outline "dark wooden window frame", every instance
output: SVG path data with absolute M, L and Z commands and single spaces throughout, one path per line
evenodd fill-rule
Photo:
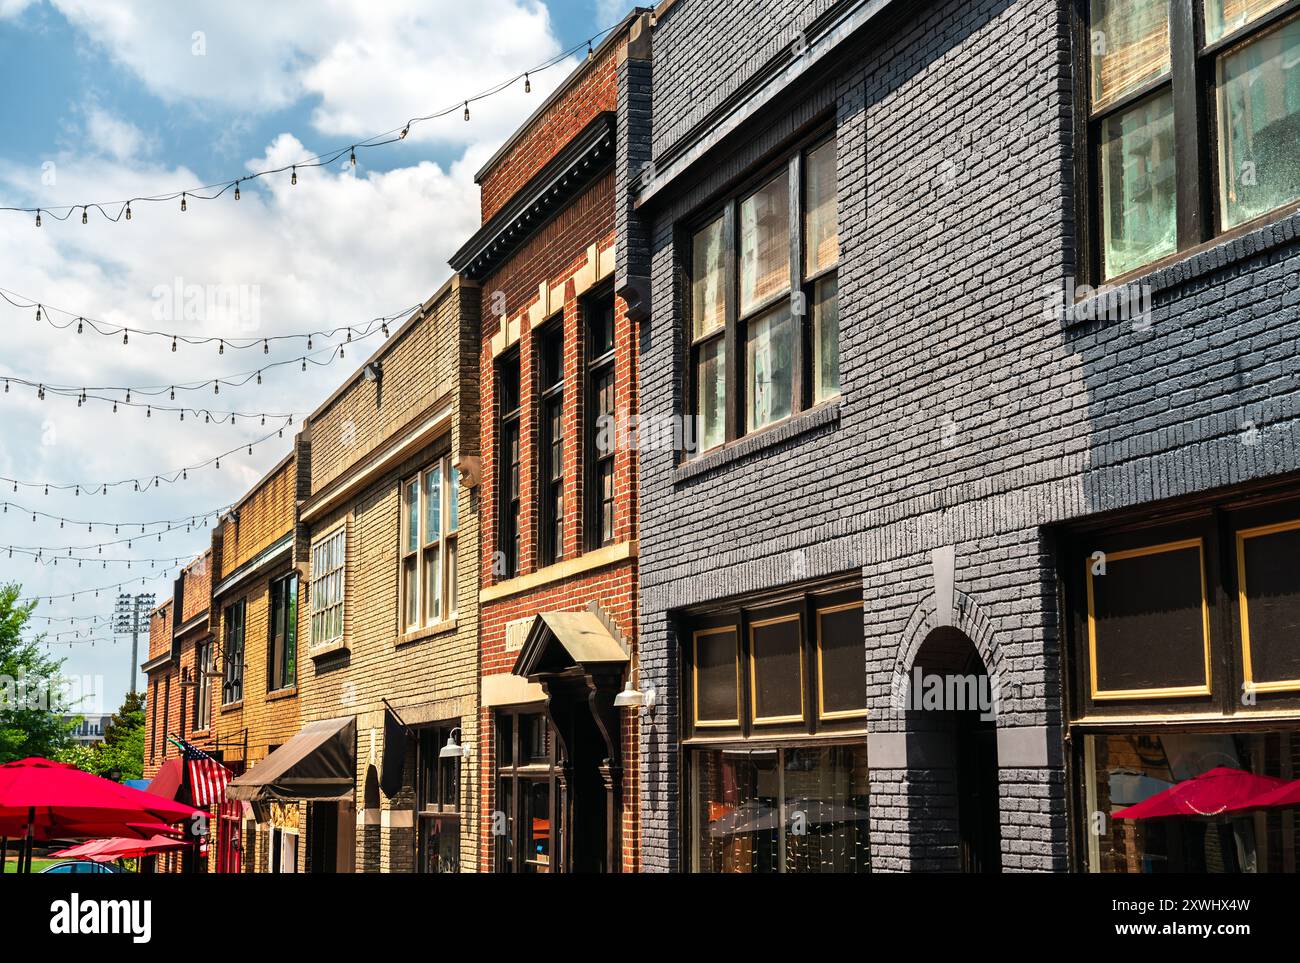
M 584 365 L 584 526 L 584 547 L 588 552 L 611 544 L 618 538 L 615 530 L 617 497 L 613 494 L 606 504 L 600 484 L 602 470 L 606 468 L 616 476 L 615 455 L 617 444 L 611 444 L 604 456 L 596 450 L 599 431 L 598 419 L 602 413 L 597 410 L 597 380 L 609 376 L 614 394 L 614 414 L 617 418 L 617 309 L 613 304 L 614 294 L 612 285 L 604 285 L 583 298 L 580 310 Z M 609 350 L 594 354 L 591 324 L 597 306 L 604 307 L 613 306 L 614 314 Z M 606 509 L 610 512 L 610 533 L 608 538 L 604 535 L 603 514 Z
M 223 649 L 222 706 L 230 705 L 241 701 L 243 697 L 244 650 L 246 642 L 246 621 L 247 609 L 246 600 L 241 599 L 226 607 L 223 614 Z M 237 638 L 237 647 L 234 643 Z
M 511 720 L 511 757 L 509 766 L 497 759 L 495 778 L 496 808 L 500 811 L 502 782 L 511 783 L 510 812 L 503 813 L 510 828 L 507 836 L 499 839 L 492 855 L 494 871 L 520 873 L 527 862 L 527 846 L 523 837 L 528 830 L 523 819 L 524 794 L 520 788 L 538 782 L 546 782 L 549 787 L 549 831 L 548 872 L 555 873 L 563 870 L 563 834 L 560 822 L 565 804 L 561 797 L 563 760 L 559 757 L 559 740 L 553 729 L 549 732 L 547 760 L 537 763 L 524 753 L 520 719 L 527 716 L 551 729 L 551 724 L 542 703 L 497 708 L 494 718 L 494 727 L 499 728 L 504 717 Z
M 684 287 L 682 292 L 683 336 L 686 393 L 683 408 L 688 417 L 696 415 L 700 409 L 697 361 L 701 349 L 722 338 L 724 345 L 725 410 L 723 443 L 711 449 L 698 448 L 695 456 L 722 447 L 748 435 L 771 430 L 789 419 L 781 419 L 748 432 L 745 425 L 746 411 L 744 395 L 745 370 L 743 353 L 747 324 L 789 301 L 793 323 L 797 326 L 792 359 L 792 400 L 790 417 L 829 401 L 813 402 L 812 341 L 817 284 L 838 274 L 843 259 L 812 273 L 805 273 L 806 183 L 808 155 L 833 140 L 839 153 L 836 128 L 825 124 L 781 152 L 780 159 L 766 164 L 721 202 L 710 204 L 704 212 L 687 220 L 678 232 L 679 249 L 684 251 Z M 790 280 L 787 289 L 761 301 L 742 315 L 740 311 L 739 212 L 741 203 L 785 171 L 790 203 Z M 693 237 L 721 217 L 725 246 L 723 259 L 725 319 L 723 327 L 697 339 L 694 333 L 693 302 Z M 800 295 L 803 311 L 795 313 L 793 299 L 796 292 Z
M 198 731 L 207 730 L 211 724 L 211 678 L 208 674 L 212 666 L 213 640 L 209 638 L 196 646 L 196 655 L 195 659 L 196 677 L 193 730 Z
M 519 573 L 521 559 L 519 558 L 521 513 L 522 463 L 522 408 L 521 355 L 517 346 L 501 356 L 496 363 L 497 437 L 497 549 L 504 564 L 497 580 L 512 578 Z M 503 405 L 503 390 L 507 369 L 513 367 L 515 388 L 514 406 L 507 410 Z M 519 452 L 518 460 L 512 463 L 507 442 L 513 432 L 514 448 Z M 512 494 L 512 481 L 515 489 Z
M 1196 249 L 1244 234 L 1300 208 L 1300 201 L 1290 203 L 1226 231 L 1222 229 L 1217 193 L 1220 173 L 1217 148 L 1220 132 L 1215 101 L 1215 62 L 1219 55 L 1270 30 L 1300 12 L 1300 0 L 1292 0 L 1208 45 L 1204 44 L 1204 9 L 1202 0 L 1170 0 L 1170 39 L 1171 69 L 1167 75 L 1142 85 L 1096 111 L 1092 111 L 1090 0 L 1074 0 L 1074 139 L 1082 148 L 1075 151 L 1075 189 L 1078 263 L 1076 274 L 1085 284 L 1120 284 L 1184 257 Z M 1102 192 L 1100 178 L 1101 125 L 1107 119 L 1169 88 L 1172 92 L 1175 123 L 1177 251 L 1113 278 L 1104 279 L 1101 249 Z
M 562 450 L 557 463 L 554 451 L 555 445 L 564 446 L 565 383 L 564 343 L 565 339 L 564 318 L 562 313 L 539 328 L 534 341 L 537 348 L 537 382 L 540 405 L 539 432 L 538 516 L 539 520 L 538 566 L 543 567 L 561 560 L 564 556 L 563 532 L 564 462 Z M 559 341 L 559 369 L 554 372 L 548 371 L 551 341 Z M 553 420 L 559 423 L 553 429 Z
M 461 820 L 460 795 L 465 786 L 460 769 L 462 760 L 458 758 L 443 760 L 439 753 L 453 729 L 460 729 L 461 723 L 459 717 L 412 728 L 415 745 L 415 803 L 416 833 L 413 842 L 415 871 L 421 874 L 424 870 L 425 822 L 437 821 L 446 825 L 439 832 L 454 832 L 457 837 L 458 861 Z M 444 772 L 450 772 L 453 786 L 448 794 L 443 783 Z M 429 779 L 435 783 L 432 792 L 436 799 L 430 799 Z M 425 770 L 432 763 L 432 773 Z
M 298 605 L 300 597 L 298 572 L 292 571 L 272 580 L 268 587 L 267 692 L 273 692 L 294 687 L 297 681 L 297 625 Z M 284 615 L 284 637 L 279 661 L 276 657 L 277 613 Z M 290 591 L 294 597 L 293 619 L 288 618 L 288 598 L 283 596 Z

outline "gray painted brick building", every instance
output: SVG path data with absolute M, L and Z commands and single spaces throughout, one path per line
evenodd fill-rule
M 641 450 L 641 681 L 657 695 L 642 724 L 642 859 L 649 870 L 864 868 L 851 854 L 864 791 L 832 789 L 831 851 L 817 858 L 789 821 L 801 773 L 841 788 L 863 776 L 842 747 L 860 741 L 869 764 L 869 866 L 877 871 L 969 868 L 1055 871 L 1164 865 L 1203 870 L 1230 858 L 1295 870 L 1294 851 L 1275 844 L 1265 821 L 1211 840 L 1139 841 L 1111 820 L 1135 775 L 1167 784 L 1205 772 L 1189 755 L 1293 779 L 1294 633 L 1275 645 L 1244 587 L 1257 549 L 1268 578 L 1300 570 L 1292 543 L 1300 388 L 1300 220 L 1294 198 L 1240 223 L 1211 201 L 1213 147 L 1194 140 L 1206 126 L 1179 113 L 1178 152 L 1157 156 L 1165 98 L 1183 111 L 1188 64 L 1225 56 L 1192 0 L 1174 0 L 1171 69 L 1116 99 L 1152 112 L 1141 144 L 1123 143 L 1154 182 L 1177 166 L 1177 242 L 1117 277 L 1129 301 L 1075 295 L 1100 281 L 1124 245 L 1097 193 L 1122 167 L 1090 171 L 1108 127 L 1087 70 L 1109 84 L 1110 61 L 1089 56 L 1089 4 L 1050 0 L 763 0 L 668 0 L 655 13 L 651 84 L 629 88 L 651 102 L 650 125 L 622 131 L 621 290 L 645 290 L 640 379 L 643 419 L 698 416 L 702 391 L 727 424 L 722 443 L 699 453 Z M 832 137 L 838 232 L 838 392 L 820 393 L 827 350 L 818 318 L 824 275 L 814 277 L 815 151 Z M 833 683 L 823 673 L 823 616 L 844 591 L 860 600 L 866 716 L 827 711 Z M 985 677 L 996 694 L 995 731 L 961 713 L 915 711 L 903 704 L 915 669 Z M 771 252 L 762 245 L 774 197 L 793 241 L 787 306 L 748 316 L 746 300 L 762 302 Z M 733 677 L 699 647 L 717 627 L 736 632 L 735 720 L 701 703 L 700 688 Z M 1288 44 L 1293 4 L 1284 4 L 1230 36 Z M 1174 570 L 1135 568 L 1144 559 L 1173 560 L 1200 559 L 1200 595 L 1187 604 Z M 781 704 L 781 654 L 797 682 L 798 718 L 761 707 Z M 771 810 L 767 835 L 735 828 L 757 810 Z M 715 215 L 724 239 L 719 261 L 702 252 Z M 789 638 L 759 614 L 795 612 Z M 1141 622 L 1161 641 L 1148 652 L 1127 627 Z M 1192 629 L 1148 620 L 1190 609 Z M 780 346 L 790 346 L 793 385 L 780 381 Z M 1124 216 L 1153 196 L 1133 188 Z M 1270 599 L 1297 598 L 1288 581 Z M 769 399 L 791 391 L 788 413 Z

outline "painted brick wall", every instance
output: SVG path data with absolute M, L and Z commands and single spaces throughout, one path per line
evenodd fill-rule
M 862 570 L 871 730 L 883 734 L 905 728 L 889 703 L 890 680 L 933 609 L 932 549 L 954 546 L 958 598 L 982 633 L 981 652 L 1012 688 L 998 726 L 1011 730 L 1045 729 L 1048 743 L 1060 750 L 1061 688 L 1054 560 L 1044 530 L 1058 522 L 1296 471 L 1298 361 L 1287 347 L 1300 331 L 1296 216 L 1149 274 L 1154 303 L 1149 329 L 1104 320 L 1064 326 L 1051 302 L 1074 267 L 1070 56 L 1064 6 L 1047 0 L 957 0 L 922 5 L 821 86 L 779 112 L 768 111 L 747 135 L 651 208 L 654 316 L 642 334 L 643 413 L 663 416 L 681 409 L 681 257 L 672 230 L 828 109 L 837 121 L 842 261 L 840 280 L 842 402 L 832 416 L 740 446 L 740 455 L 703 473 L 678 472 L 670 454 L 643 455 L 641 568 L 643 665 L 661 693 L 654 724 L 642 727 L 644 860 L 647 869 L 679 868 L 676 645 L 669 614 L 682 606 L 843 571 Z M 802 18 L 824 4 L 679 2 L 661 20 L 654 39 L 657 156 L 733 85 L 724 50 L 765 51 L 783 46 L 794 7 Z M 1063 870 L 1067 856 L 1062 768 L 1003 766 L 1000 789 L 1004 868 Z M 873 768 L 873 865 L 878 869 L 930 869 L 943 843 L 926 837 L 926 802 L 937 791 L 923 770 Z M 738 45 L 735 31 L 759 31 Z M 1260 429 L 1243 444 L 1247 421 Z

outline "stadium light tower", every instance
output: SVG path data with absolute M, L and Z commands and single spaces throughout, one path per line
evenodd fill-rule
M 138 655 L 138 645 L 140 633 L 149 631 L 149 616 L 155 604 L 155 593 L 138 593 L 134 595 L 127 593 L 120 593 L 117 598 L 113 616 L 113 630 L 115 634 L 132 635 L 130 682 L 130 694 L 137 694 Z

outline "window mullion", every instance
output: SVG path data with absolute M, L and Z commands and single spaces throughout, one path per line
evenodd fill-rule
M 1203 132 L 1206 122 L 1197 58 L 1197 0 L 1172 0 L 1170 11 L 1171 75 L 1174 104 L 1176 184 L 1177 246 L 1180 251 L 1195 246 L 1206 238 L 1205 139 Z
M 803 269 L 802 239 L 804 226 L 802 196 L 803 152 L 796 152 L 790 161 L 788 182 L 789 194 L 789 212 L 790 300 L 792 320 L 795 330 L 792 341 L 791 366 L 792 413 L 808 407 L 805 400 L 805 364 L 809 310 L 802 285 Z
M 737 202 L 733 200 L 724 209 L 724 237 L 726 241 L 724 259 L 725 295 L 725 359 L 724 370 L 726 403 L 725 408 L 725 441 L 730 442 L 744 434 L 744 405 L 740 389 L 743 382 L 743 361 L 740 351 L 738 312 L 739 290 L 737 220 L 735 215 Z

